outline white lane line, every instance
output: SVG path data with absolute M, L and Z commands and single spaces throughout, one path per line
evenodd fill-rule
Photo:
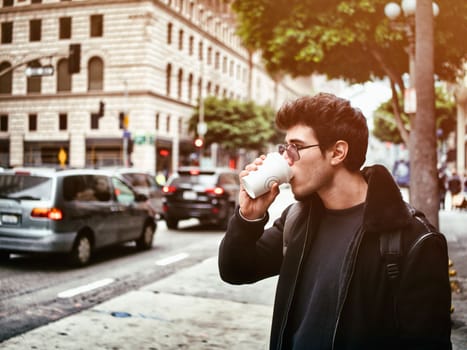
M 161 266 L 165 266 L 179 261 L 184 259 L 188 257 L 190 255 L 187 253 L 182 253 L 172 256 L 156 261 L 156 265 Z
M 110 278 L 106 278 L 92 283 L 75 288 L 64 291 L 59 293 L 58 296 L 60 298 L 67 298 L 72 297 L 85 292 L 91 291 L 91 290 L 103 287 L 114 282 L 114 279 Z

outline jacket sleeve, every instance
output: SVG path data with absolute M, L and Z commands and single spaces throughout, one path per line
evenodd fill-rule
M 444 235 L 437 233 L 428 233 L 423 236 L 411 247 L 406 259 L 396 304 L 402 343 L 409 349 L 451 349 L 450 336 L 451 322 L 450 318 L 451 292 L 448 270 L 448 260 L 447 245 Z
M 250 222 L 243 219 L 239 213 L 239 208 L 237 208 L 235 214 L 231 219 L 228 226 L 227 231 L 220 245 L 218 263 L 220 275 L 223 280 L 232 284 L 237 284 L 252 283 L 278 274 L 281 266 L 283 255 L 283 241 L 282 237 L 285 218 L 288 211 L 288 208 L 282 213 L 281 217 L 274 222 L 273 226 L 264 231 L 264 227 L 268 220 L 268 215 L 263 220 L 256 222 Z

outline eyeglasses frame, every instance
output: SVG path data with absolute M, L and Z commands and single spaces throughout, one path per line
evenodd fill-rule
M 300 155 L 299 151 L 302 150 L 314 147 L 317 147 L 321 145 L 319 144 L 315 144 L 303 146 L 298 146 L 293 143 L 289 143 L 291 144 L 279 144 L 278 147 L 278 151 L 281 155 L 285 152 L 287 152 L 287 157 L 291 159 L 295 162 L 299 160 L 300 160 Z M 296 160 L 294 156 L 291 156 L 291 152 L 288 150 L 292 148 L 294 150 L 292 155 L 296 155 Z

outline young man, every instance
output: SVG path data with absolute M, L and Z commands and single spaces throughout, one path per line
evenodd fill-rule
M 292 171 L 291 188 L 297 202 L 286 209 L 270 229 L 263 230 L 268 218 L 267 210 L 279 192 L 277 184 L 267 194 L 251 200 L 243 188 L 239 196 L 239 207 L 230 222 L 219 252 L 219 268 L 222 280 L 235 284 L 252 283 L 271 276 L 279 275 L 275 301 L 270 343 L 270 349 L 392 349 L 450 349 L 450 310 L 451 294 L 448 273 L 447 245 L 444 236 L 428 223 L 424 216 L 406 204 L 390 173 L 384 167 L 376 165 L 359 171 L 365 160 L 368 140 L 368 130 L 364 116 L 347 101 L 331 94 L 321 93 L 312 97 L 303 97 L 284 105 L 277 114 L 276 125 L 286 131 L 286 144 L 279 146 L 279 151 L 287 159 Z M 240 172 L 240 178 L 256 169 L 263 162 L 263 155 Z

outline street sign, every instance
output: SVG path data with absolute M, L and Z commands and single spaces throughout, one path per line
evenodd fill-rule
M 27 67 L 25 71 L 26 76 L 30 77 L 41 76 L 50 76 L 54 74 L 54 67 L 51 65 L 45 65 L 47 66 L 35 67 Z

